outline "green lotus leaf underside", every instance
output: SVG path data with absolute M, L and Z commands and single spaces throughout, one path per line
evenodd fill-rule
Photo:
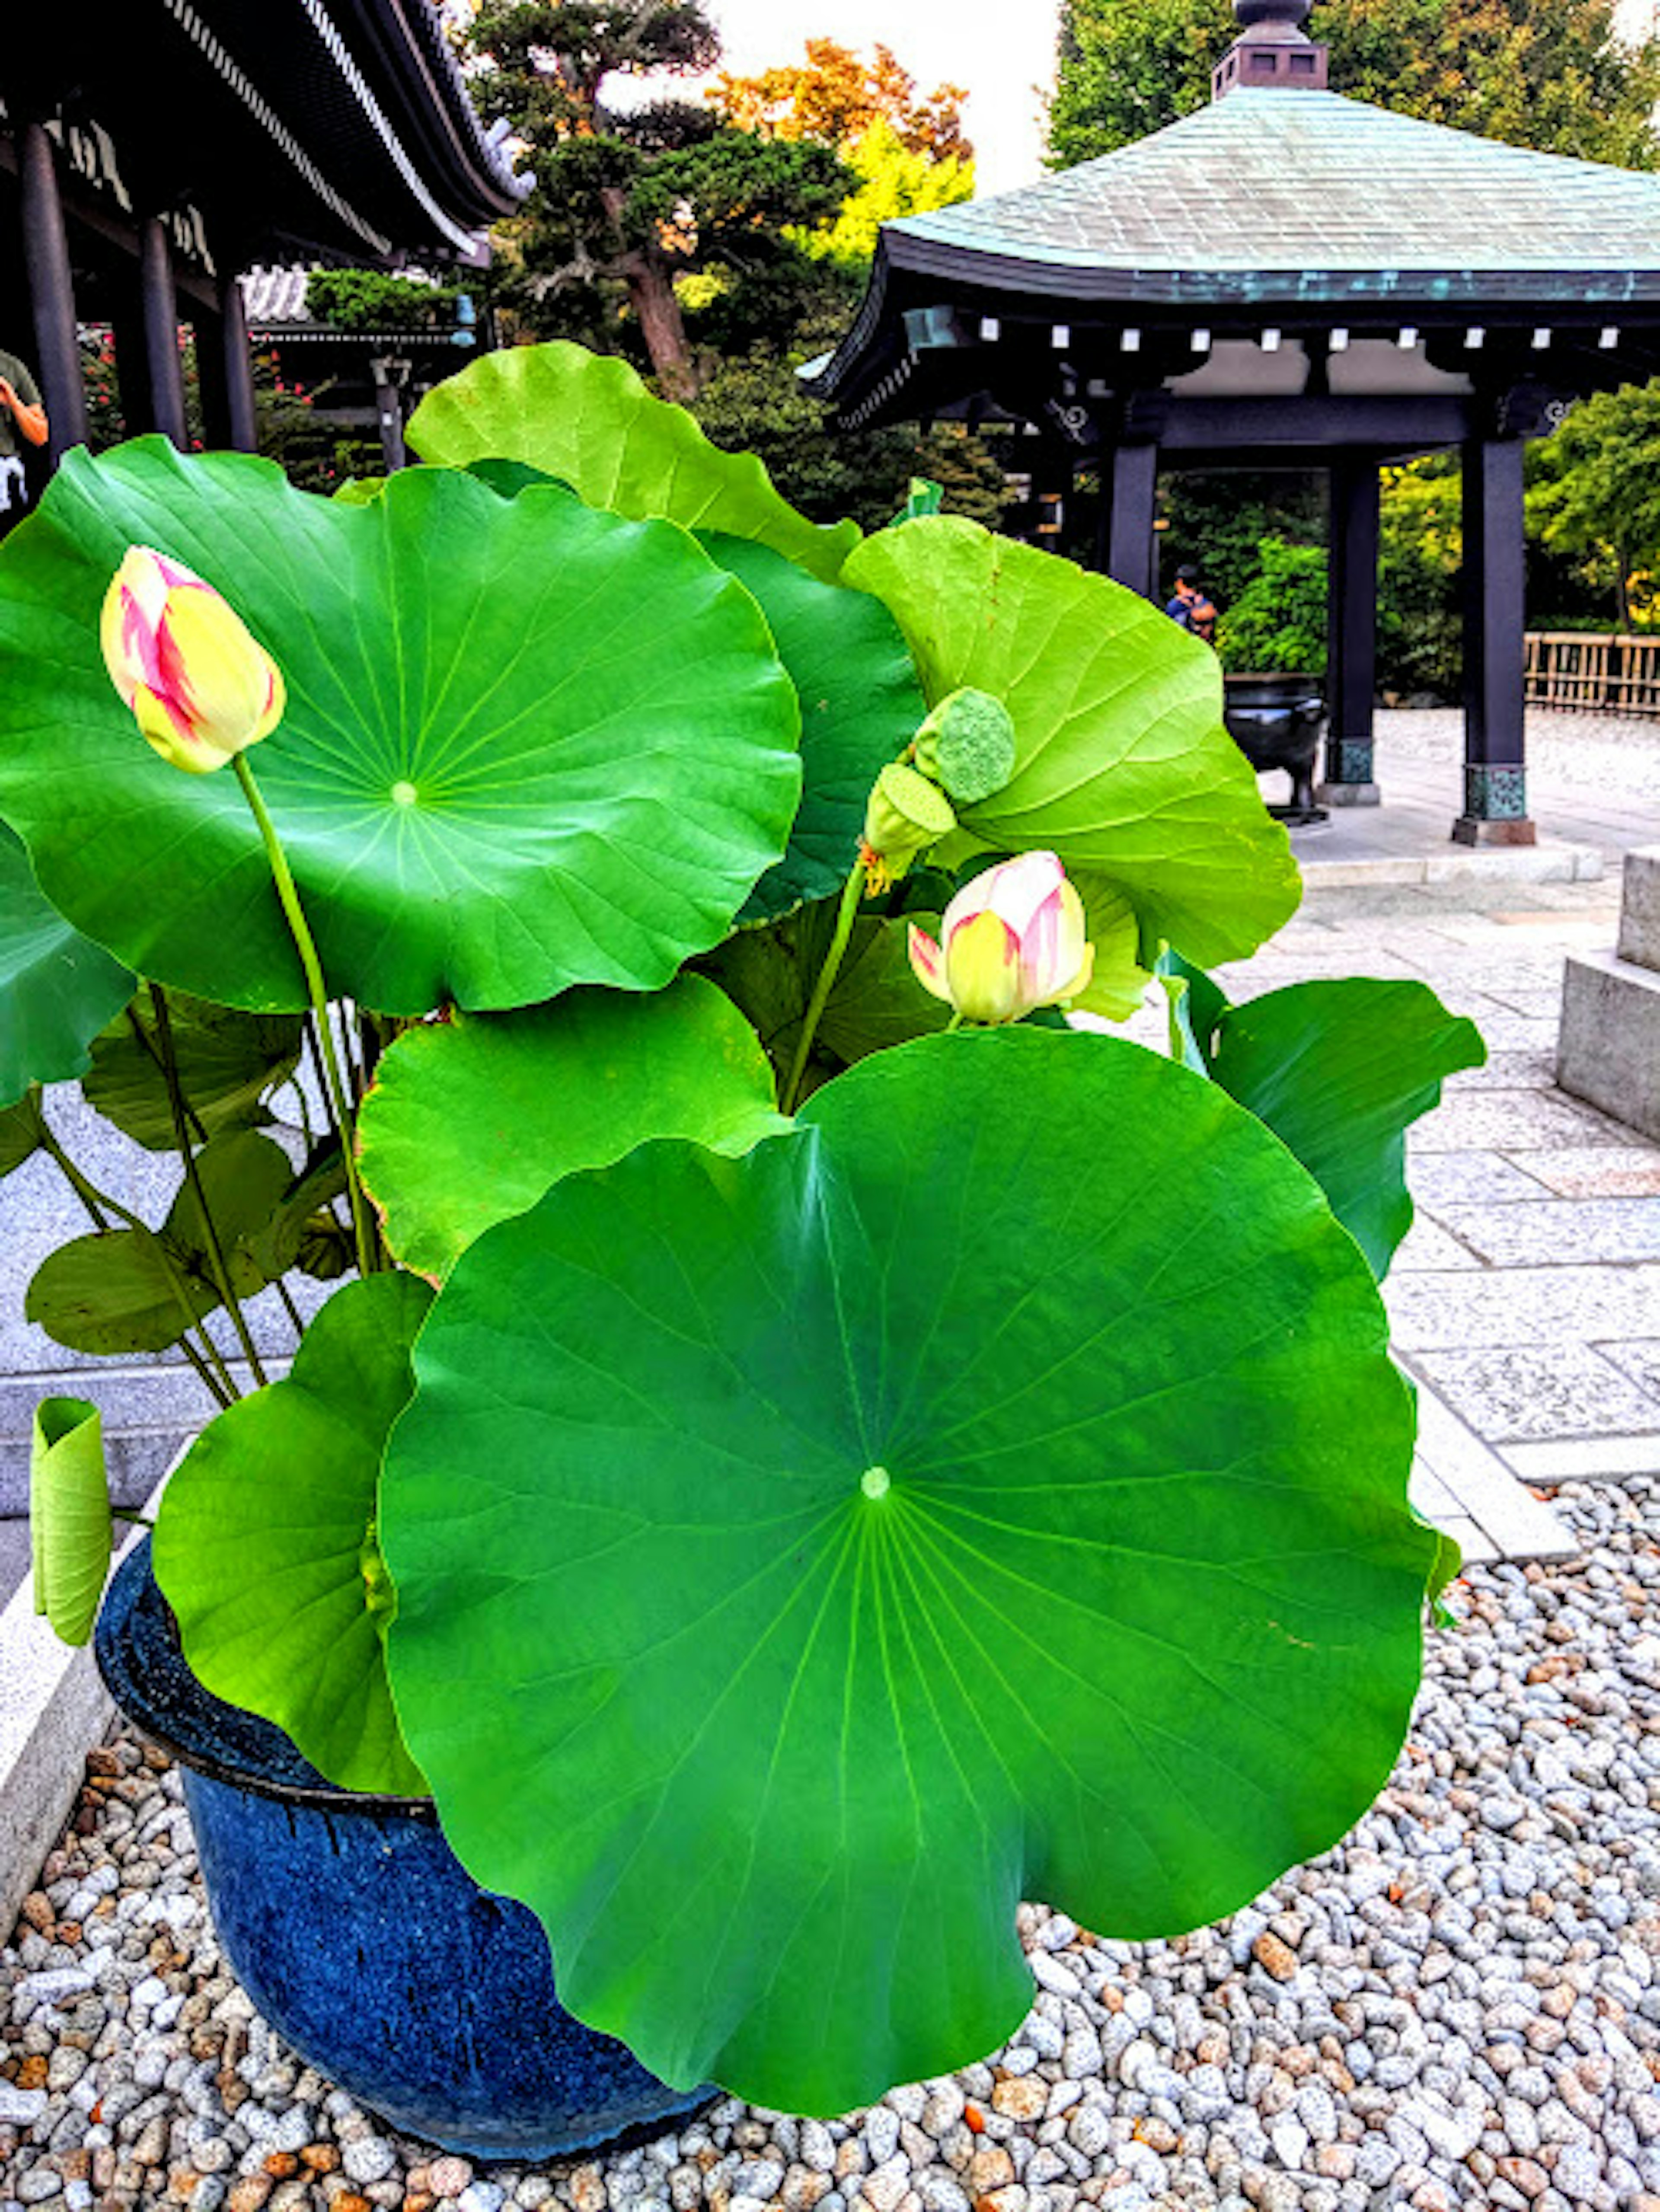
M 408 425 L 409 442 L 424 460 L 460 469 L 482 460 L 520 462 L 558 479 L 589 504 L 634 519 L 657 517 L 758 541 L 826 581 L 833 581 L 861 533 L 850 520 L 827 527 L 813 524 L 781 497 L 757 456 L 725 452 L 713 444 L 689 412 L 653 396 L 627 362 L 563 341 L 486 353 L 423 398 Z
M 463 1254 L 416 1348 L 417 1394 L 393 1435 L 381 1481 L 381 1534 L 400 1599 L 387 1650 L 399 1711 L 454 1848 L 484 1886 L 528 1900 L 549 1929 L 564 2002 L 676 2085 L 710 2078 L 773 2108 L 835 2112 L 983 2055 L 1018 2025 L 1033 1990 L 1014 1926 L 1018 1900 L 1038 1896 L 1114 1936 L 1149 1939 L 1209 1923 L 1346 1832 L 1391 1771 L 1420 1674 L 1422 1599 L 1435 1541 L 1407 1506 L 1414 1419 L 1371 1275 L 1310 1180 L 1280 1143 L 1212 1084 L 1118 1039 L 1020 1028 L 925 1039 L 872 1058 L 814 1095 L 793 1130 L 733 1160 L 678 1141 L 644 1146 L 613 1168 L 571 1177 Z
M 343 1286 L 312 1322 L 288 1377 L 230 1407 L 205 1429 L 169 1483 L 158 1516 L 153 1553 L 157 1580 L 178 1618 L 184 1652 L 195 1674 L 214 1694 L 271 1720 L 327 1778 L 344 1789 L 423 1795 L 423 1778 L 405 1749 L 386 1681 L 383 1638 L 393 1601 L 374 1535 L 377 1480 L 386 1434 L 410 1394 L 410 1347 L 432 1301 L 431 1287 L 410 1274 L 383 1273 Z
M 0 821 L 0 1108 L 18 1103 L 32 1085 L 71 1079 L 87 1071 L 92 1042 L 131 998 L 137 985 L 130 971 L 74 928 L 40 893 L 20 837 Z
M 1271 1127 L 1319 1182 L 1340 1222 L 1353 1235 L 1380 1280 L 1412 1224 L 1414 1208 L 1407 1182 L 1405 1136 L 1409 1125 L 1438 1104 L 1446 1077 L 1484 1063 L 1487 1048 L 1475 1023 L 1450 1012 L 1429 987 L 1413 980 L 1347 978 L 1310 981 L 1222 1010 L 1210 1048 L 1212 1077 Z
M 270 1095 L 292 1077 L 301 1049 L 301 1022 L 290 1015 L 258 1015 L 181 997 L 168 1003 L 169 1028 L 179 1085 L 189 1114 L 188 1126 L 197 1139 L 267 1121 Z M 94 1042 L 84 1092 L 90 1103 L 137 1143 L 152 1151 L 173 1150 L 177 1137 L 153 992 L 143 986 L 121 1015 Z
M 764 921 L 840 892 L 857 858 L 872 787 L 911 740 L 927 710 L 909 650 L 891 615 L 870 595 L 824 583 L 765 546 L 724 533 L 698 532 L 708 554 L 751 590 L 765 615 L 783 663 L 797 688 L 801 715 L 803 797 L 785 857 L 763 878 L 738 917 L 742 924 Z
M 271 465 L 242 455 L 182 456 L 152 437 L 100 457 L 70 453 L 34 515 L 0 547 L 0 807 L 24 839 L 44 891 L 72 922 L 143 974 L 223 1004 L 269 1012 L 303 1007 L 304 984 L 255 823 L 232 775 L 185 775 L 152 753 L 111 687 L 98 646 L 98 613 L 111 573 L 134 541 L 174 554 L 221 590 L 283 669 L 289 702 L 283 721 L 249 757 L 287 850 L 331 988 L 386 1012 L 536 1003 L 581 982 L 650 990 L 724 936 L 759 876 L 782 854 L 801 788 L 796 697 L 753 599 L 678 529 L 592 511 L 551 486 L 508 501 L 460 471 L 405 471 L 367 508 L 295 491 Z
M 1147 939 L 1169 939 L 1201 963 L 1245 957 L 1296 911 L 1301 884 L 1285 830 L 1265 811 L 1251 770 L 1222 724 L 1222 677 L 1213 653 L 1138 595 L 1055 556 L 993 534 L 962 517 L 923 517 L 868 538 L 848 560 L 842 580 L 883 599 L 897 618 L 915 658 L 930 704 L 967 685 L 1001 699 L 1013 717 L 1018 748 L 1014 777 L 991 799 L 961 811 L 961 851 L 1052 849 L 1068 869 L 1108 878 L 1133 900 Z
M 656 995 L 575 991 L 550 1006 L 505 1015 L 464 1016 L 409 1030 L 384 1054 L 358 1121 L 363 1178 L 381 1211 L 391 1247 L 410 1267 L 441 1276 L 485 1229 L 531 1206 L 556 1179 L 579 1170 L 608 1164 L 644 1140 L 672 1135 L 693 1139 L 717 1151 L 743 1152 L 763 1135 L 788 1126 L 775 1111 L 773 1073 L 751 1026 L 711 981 L 687 974 Z

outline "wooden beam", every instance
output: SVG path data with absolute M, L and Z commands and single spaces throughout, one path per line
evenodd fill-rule
M 1474 401 L 1439 396 L 1402 398 L 1307 396 L 1275 398 L 1173 399 L 1161 441 L 1171 453 L 1251 447 L 1367 448 L 1372 453 L 1425 451 L 1462 444 L 1474 433 Z
M 1380 529 L 1380 475 L 1375 458 L 1341 459 L 1329 469 L 1330 493 L 1328 694 L 1330 715 L 1326 749 L 1326 781 L 1320 795 L 1328 805 L 1376 805 L 1379 796 L 1374 772 L 1374 707 L 1377 671 L 1377 583 Z
M 1463 448 L 1463 576 L 1466 741 L 1464 810 L 1451 834 L 1461 843 L 1529 845 L 1536 842 L 1536 828 L 1527 814 L 1525 780 L 1525 545 L 1523 489 L 1524 441 L 1519 438 L 1478 438 Z
M 69 447 L 88 441 L 88 414 L 81 366 L 73 284 L 52 138 L 39 122 L 29 121 L 20 132 L 19 166 L 25 256 L 30 290 L 40 384 L 48 416 L 50 454 L 54 465 Z
M 1106 573 L 1116 580 L 1150 599 L 1156 596 L 1155 549 L 1155 507 L 1159 447 L 1151 444 L 1120 445 L 1103 456 L 1103 470 L 1110 477 L 1106 537 Z
M 165 224 L 155 216 L 143 218 L 139 230 L 139 283 L 149 420 L 143 427 L 161 432 L 181 452 L 188 447 L 189 439 L 179 343 L 179 310 L 173 279 L 171 249 Z

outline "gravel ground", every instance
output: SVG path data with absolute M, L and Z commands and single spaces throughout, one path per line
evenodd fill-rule
M 1660 799 L 1660 722 L 1628 716 L 1566 713 L 1534 708 L 1527 715 L 1527 753 L 1530 776 L 1540 787 L 1566 787 L 1589 798 L 1594 793 L 1608 799 Z M 1377 714 L 1377 737 L 1381 758 L 1420 758 L 1456 767 L 1463 759 L 1463 715 L 1457 708 L 1388 710 Z
M 576 2166 L 478 2167 L 399 2139 L 285 2051 L 227 1975 L 208 1923 L 175 1773 L 129 1740 L 94 1754 L 82 1804 L 0 1962 L 0 2208 L 190 2205 L 198 2212 L 499 2212 L 552 2202 L 583 2212 L 1068 2212 L 1081 2201 L 1108 2211 L 1351 2212 L 1488 2204 L 1514 2212 L 1660 2212 L 1660 1484 L 1641 1480 L 1560 1493 L 1586 1553 L 1569 1567 L 1474 1571 L 1454 1594 L 1462 1626 L 1432 1639 L 1430 1679 L 1395 1781 L 1346 1844 L 1216 1929 L 1162 1946 L 1104 1943 L 1038 1907 L 1022 1908 L 1038 1994 L 1019 2038 L 991 2060 L 830 2124 L 780 2118 L 732 2102 L 651 2147 Z

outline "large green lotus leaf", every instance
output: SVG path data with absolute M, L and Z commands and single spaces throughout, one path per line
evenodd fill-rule
M 0 547 L 0 804 L 24 837 L 44 890 L 73 921 L 148 975 L 217 1002 L 265 1012 L 301 1008 L 306 994 L 256 827 L 232 775 L 182 775 L 144 745 L 103 671 L 97 617 L 107 580 L 130 541 L 173 552 L 222 590 L 283 669 L 289 703 L 283 720 L 252 757 L 336 991 L 385 1012 L 420 1012 L 444 1001 L 493 1008 L 539 1001 L 582 981 L 653 989 L 723 935 L 759 876 L 783 851 L 800 785 L 796 699 L 753 601 L 680 530 L 593 512 L 550 487 L 506 501 L 468 475 L 439 469 L 402 472 L 372 507 L 355 508 L 293 489 L 271 465 L 242 455 L 181 456 L 157 438 L 95 459 L 72 452 L 32 519 Z
M 1252 772 L 1222 725 L 1223 684 L 1214 653 L 1138 595 L 1056 556 L 995 535 L 960 517 L 921 518 L 867 539 L 848 560 L 842 580 L 879 597 L 897 616 L 915 654 L 930 703 L 965 684 L 1002 698 L 1015 720 L 1018 754 L 1014 778 L 989 800 L 962 811 L 963 828 L 984 847 L 1000 851 L 1052 849 L 1067 867 L 1105 876 L 1130 895 L 1149 934 L 1171 939 L 1201 962 L 1245 957 L 1296 910 L 1301 886 L 1286 832 L 1265 811 Z
M 185 997 L 170 999 L 167 1008 L 180 1089 L 191 1115 L 190 1126 L 198 1139 L 267 1120 L 265 1105 L 271 1093 L 292 1075 L 301 1054 L 301 1023 L 296 1016 L 255 1014 Z M 149 1150 L 173 1150 L 175 1129 L 151 992 L 148 985 L 92 1045 L 92 1068 L 82 1085 L 87 1099 L 127 1135 Z
M 29 1510 L 34 1607 L 64 1643 L 78 1647 L 88 1642 L 108 1574 L 112 1547 L 112 1521 L 99 1409 L 87 1401 L 47 1396 L 36 1407 L 32 1437 Z
M 698 532 L 699 543 L 750 590 L 762 608 L 800 698 L 804 785 L 801 804 L 784 858 L 763 878 L 738 917 L 742 923 L 763 921 L 839 893 L 856 860 L 870 793 L 882 769 L 900 756 L 925 716 L 926 707 L 909 649 L 891 615 L 871 596 L 822 582 L 769 548 L 722 533 Z
M 33 1084 L 72 1079 L 86 1071 L 91 1042 L 133 994 L 136 980 L 129 971 L 69 924 L 41 893 L 29 866 L 27 854 L 15 831 L 0 820 L 0 1108 L 17 1103 Z
M 462 1255 L 416 1350 L 417 1395 L 393 1435 L 382 1480 L 382 1536 L 401 1602 L 387 1650 L 400 1715 L 456 1850 L 484 1885 L 531 1902 L 550 1932 L 563 2001 L 675 2084 L 710 2077 L 775 2109 L 836 2112 L 975 2057 L 1012 2033 L 1033 1992 L 1014 1927 L 1018 1900 L 1038 1896 L 1117 1937 L 1165 1936 L 1213 1920 L 1346 1832 L 1391 1771 L 1420 1674 L 1421 1601 L 1434 1546 L 1406 1504 L 1414 1422 L 1375 1287 L 1358 1250 L 1286 1150 L 1214 1085 L 1117 1039 L 1020 1029 L 927 1039 L 873 1058 L 814 1096 L 791 1132 L 733 1161 L 668 1142 L 564 1183 Z
M 1212 1078 L 1268 1125 L 1322 1185 L 1338 1218 L 1356 1239 L 1380 1280 L 1414 1218 L 1405 1173 L 1405 1131 L 1438 1103 L 1446 1076 L 1484 1063 L 1487 1048 L 1475 1024 L 1450 1013 L 1430 988 L 1417 981 L 1357 978 L 1299 983 L 1223 1011 L 1211 1050 Z
M 386 1437 L 410 1394 L 410 1349 L 433 1297 L 429 1285 L 406 1273 L 382 1273 L 344 1286 L 313 1320 L 288 1377 L 228 1408 L 204 1431 L 168 1485 L 158 1517 L 153 1552 L 157 1580 L 178 1618 L 185 1654 L 197 1676 L 213 1693 L 276 1723 L 326 1778 L 348 1790 L 423 1795 L 425 1784 L 403 1741 L 386 1679 L 383 1635 L 396 1603 L 375 1537 L 376 1491 Z
M 410 1267 L 440 1276 L 485 1229 L 531 1206 L 556 1180 L 577 1170 L 608 1164 L 648 1139 L 679 1135 L 734 1153 L 787 1123 L 775 1112 L 773 1073 L 750 1024 L 711 981 L 685 974 L 662 993 L 646 997 L 596 991 L 573 992 L 550 1006 L 494 1016 L 464 1016 L 409 1030 L 383 1055 L 358 1122 L 363 1178 L 380 1207 L 391 1249 Z
M 520 462 L 561 480 L 588 504 L 635 519 L 654 516 L 757 541 L 830 582 L 861 534 L 851 520 L 824 527 L 811 522 L 779 495 L 757 456 L 725 452 L 713 444 L 690 414 L 652 395 L 627 362 L 561 341 L 488 353 L 436 387 L 422 401 L 408 425 L 409 443 L 425 460 L 459 468 L 483 459 Z

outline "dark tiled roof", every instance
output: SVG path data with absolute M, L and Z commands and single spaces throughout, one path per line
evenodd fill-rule
M 885 228 L 895 261 L 939 265 L 939 247 L 1017 258 L 1056 270 L 1213 272 L 1224 279 L 1247 272 L 1660 272 L 1660 177 L 1520 149 L 1390 112 L 1332 93 L 1241 89 L 1147 138 L 1027 187 L 902 220 Z

